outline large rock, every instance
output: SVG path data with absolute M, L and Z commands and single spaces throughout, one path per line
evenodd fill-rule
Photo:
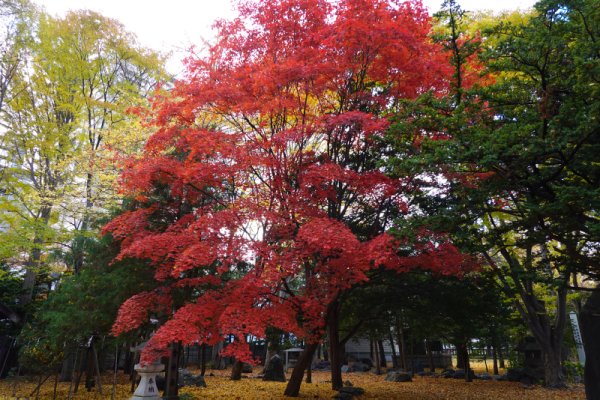
M 365 393 L 364 389 L 363 389 L 359 387 L 349 386 L 344 386 L 346 387 L 342 387 L 339 391 L 341 393 L 348 393 L 354 396 L 359 396 Z
M 457 369 L 454 373 L 452 377 L 452 378 L 457 379 L 465 379 L 465 370 L 463 369 Z M 475 378 L 475 374 L 473 370 L 471 369 L 469 369 L 469 375 L 471 379 L 474 379 Z
M 252 365 L 251 365 L 247 363 L 243 363 L 242 368 L 242 373 L 252 373 L 253 371 Z
M 419 373 L 424 371 L 425 370 L 425 366 L 422 362 L 418 361 L 412 365 L 412 369 L 413 373 Z
M 342 387 L 337 394 L 333 396 L 333 399 L 342 400 L 351 400 L 356 396 L 360 396 L 365 393 L 364 389 L 363 389 L 359 387 Z
M 515 382 L 519 382 L 522 378 L 526 376 L 525 371 L 523 368 L 509 368 L 506 374 L 506 379 L 509 381 Z
M 313 365 L 312 369 L 315 370 L 330 370 L 330 362 L 325 360 L 321 360 L 319 361 Z
M 349 368 L 349 372 L 365 372 L 370 370 L 371 368 L 370 366 L 364 363 L 360 362 L 354 362 Z
M 411 375 L 405 372 L 399 372 L 393 371 L 395 372 L 389 372 L 386 377 L 384 381 L 395 382 L 410 382 L 413 380 L 412 379 Z
M 538 382 L 538 378 L 535 375 L 535 373 L 528 369 L 522 368 L 510 368 L 506 375 L 506 380 L 515 382 L 519 382 L 523 383 L 527 385 L 532 385 Z
M 263 381 L 273 381 L 286 382 L 286 377 L 285 377 L 283 361 L 278 355 L 274 355 L 269 361 L 268 365 L 264 372 Z
M 453 377 L 455 372 L 453 369 L 449 368 L 450 369 L 445 369 L 441 374 L 440 376 L 444 378 L 451 378 Z
M 207 387 L 204 377 L 199 374 L 197 375 L 192 374 L 189 370 L 185 369 L 180 369 L 178 376 L 178 386 L 181 387 L 188 386 L 203 387 Z

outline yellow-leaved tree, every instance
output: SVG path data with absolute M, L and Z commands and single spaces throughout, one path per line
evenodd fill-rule
M 131 107 L 143 104 L 165 77 L 162 56 L 139 45 L 133 35 L 127 32 L 119 22 L 90 11 L 71 12 L 63 18 L 55 18 L 35 9 L 29 28 L 33 38 L 22 51 L 23 57 L 7 87 L 0 118 L 2 129 L 0 139 L 2 147 L 0 185 L 0 255 L 2 261 L 24 271 L 24 292 L 19 300 L 22 305 L 29 302 L 50 283 L 45 278 L 53 267 L 70 270 L 76 273 L 85 262 L 85 240 L 93 230 L 96 219 L 118 200 L 112 184 L 117 174 L 112 160 L 114 146 L 121 151 L 136 151 L 145 135 L 137 117 L 128 112 Z

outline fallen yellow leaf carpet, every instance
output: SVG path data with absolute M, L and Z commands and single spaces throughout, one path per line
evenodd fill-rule
M 385 375 L 376 375 L 372 373 L 348 373 L 343 376 L 344 381 L 350 381 L 353 385 L 365 389 L 365 394 L 355 399 L 410 400 L 487 400 L 585 400 L 583 385 L 574 385 L 568 389 L 560 390 L 550 390 L 538 386 L 526 387 L 520 383 L 491 381 L 476 381 L 468 383 L 461 380 L 425 377 L 415 377 L 413 382 L 398 383 L 384 381 Z M 253 400 L 290 399 L 282 395 L 285 387 L 285 383 L 275 382 L 265 382 L 251 374 L 236 382 L 229 380 L 227 371 L 212 371 L 215 376 L 206 376 L 207 388 L 184 388 L 180 390 L 181 399 L 190 400 L 194 399 Z M 67 400 L 69 391 L 69 382 L 58 383 L 54 397 L 54 381 L 53 377 L 44 382 L 37 395 L 33 393 L 39 382 L 38 378 L 22 378 L 0 380 L 0 400 L 53 400 Z M 119 373 L 113 397 L 113 375 L 104 375 L 102 383 L 103 395 L 94 390 L 87 392 L 82 382 L 77 394 L 70 396 L 74 400 L 110 399 L 125 400 L 131 397 L 130 384 L 126 375 Z M 330 373 L 314 371 L 312 384 L 302 383 L 300 399 L 331 399 L 335 392 L 330 389 Z

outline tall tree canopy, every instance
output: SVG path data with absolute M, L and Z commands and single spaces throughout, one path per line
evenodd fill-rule
M 69 266 L 77 272 L 83 264 L 82 244 L 75 237 L 80 234 L 85 236 L 95 216 L 117 200 L 109 182 L 116 176 L 116 170 L 107 163 L 110 156 L 107 145 L 126 142 L 124 131 L 119 129 L 129 121 L 129 132 L 135 132 L 134 119 L 127 115 L 126 109 L 132 105 L 141 104 L 161 76 L 160 57 L 138 46 L 134 38 L 117 22 L 92 12 L 72 12 L 61 20 L 31 9 L 28 14 L 30 23 L 28 32 L 16 30 L 12 48 L 18 50 L 18 61 L 7 84 L 0 120 L 3 126 L 0 138 L 2 148 L 0 186 L 1 257 L 15 267 L 23 268 L 25 291 L 20 302 L 27 303 L 33 298 L 36 285 L 44 282 L 44 274 L 52 263 L 52 253 L 70 254 Z M 3 56 L 7 60 L 11 53 Z
M 148 258 L 156 265 L 155 279 L 164 283 L 158 290 L 138 294 L 123 304 L 113 330 L 116 334 L 136 328 L 153 310 L 181 306 L 150 340 L 142 358 L 147 362 L 156 358 L 173 341 L 212 343 L 226 334 L 236 335 L 234 343 L 226 348 L 226 353 L 251 362 L 245 335 L 263 336 L 268 325 L 284 329 L 313 344 L 322 338 L 327 325 L 331 341 L 337 336 L 340 292 L 367 280 L 368 270 L 384 267 L 400 272 L 421 266 L 443 273 L 457 273 L 464 259 L 444 237 L 421 229 L 413 245 L 385 234 L 392 219 L 405 211 L 406 180 L 386 178 L 379 166 L 383 144 L 380 140 L 389 124 L 385 117 L 402 98 L 412 98 L 428 90 L 443 92 L 447 86 L 447 57 L 429 39 L 430 19 L 420 4 L 370 0 L 325 1 L 321 0 L 280 0 L 239 4 L 240 18 L 217 23 L 218 38 L 205 57 L 189 59 L 187 79 L 177 83 L 170 95 L 157 101 L 150 112 L 155 131 L 141 156 L 131 160 L 122 178 L 122 188 L 137 200 L 137 208 L 114 219 L 104 228 L 123 243 L 119 258 Z M 191 297 L 179 305 L 170 297 L 181 287 L 193 288 Z M 341 376 L 335 376 L 333 386 L 341 386 Z M 297 395 L 298 387 L 286 393 Z M 296 370 L 291 380 L 298 382 Z

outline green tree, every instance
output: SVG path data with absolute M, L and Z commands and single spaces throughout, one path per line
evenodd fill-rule
M 456 78 L 451 97 L 443 99 L 426 96 L 406 107 L 394 130 L 399 152 L 413 157 L 409 162 L 396 161 L 396 173 L 412 173 L 423 182 L 425 189 L 415 201 L 415 207 L 427 217 L 428 225 L 452 232 L 455 242 L 481 256 L 494 271 L 542 349 L 545 366 L 545 385 L 555 387 L 564 386 L 561 352 L 566 321 L 566 300 L 570 284 L 581 273 L 590 276 L 597 272 L 599 173 L 597 158 L 600 133 L 598 121 L 598 11 L 593 1 L 542 1 L 536 5 L 534 16 L 522 24 L 503 22 L 488 34 L 497 36 L 485 59 L 487 70 L 494 75 L 495 82 L 487 87 L 463 91 Z M 459 56 L 451 58 L 455 69 L 461 68 Z M 460 46 L 461 41 L 450 37 L 448 43 Z
M 0 264 L 0 314 L 4 316 L 4 318 L 0 318 L 0 335 L 10 334 L 14 334 L 14 327 L 16 323 L 20 322 L 21 316 L 21 310 L 18 303 L 18 299 L 21 293 L 22 287 L 22 280 L 7 264 Z
M 20 362 L 27 367 L 38 363 L 42 368 L 57 367 L 63 361 L 63 375 L 69 376 L 69 357 L 74 357 L 76 349 L 93 335 L 101 339 L 100 354 L 105 350 L 114 352 L 114 343 L 111 338 L 110 332 L 120 306 L 125 300 L 140 290 L 150 290 L 156 286 L 148 265 L 143 262 L 129 260 L 111 263 L 118 250 L 109 235 L 100 239 L 90 240 L 86 243 L 87 251 L 90 255 L 90 264 L 78 273 L 63 277 L 55 290 L 50 293 L 47 300 L 42 303 L 27 323 L 19 338 L 21 349 Z M 154 328 L 151 324 L 147 324 L 131 334 L 120 337 L 119 343 L 145 336 Z
M 344 297 L 342 333 L 344 331 L 346 341 L 354 334 L 366 334 L 378 339 L 388 339 L 390 332 L 405 329 L 408 341 L 413 343 L 440 339 L 445 342 L 454 344 L 457 348 L 460 368 L 467 368 L 469 364 L 468 346 L 473 339 L 499 346 L 500 331 L 512 324 L 511 317 L 512 311 L 494 277 L 486 271 L 471 272 L 462 277 L 443 276 L 426 271 L 415 271 L 401 275 L 383 272 L 373 276 L 367 284 L 355 288 Z M 398 335 L 398 342 L 402 342 L 402 336 Z M 467 373 L 464 378 L 470 379 Z

